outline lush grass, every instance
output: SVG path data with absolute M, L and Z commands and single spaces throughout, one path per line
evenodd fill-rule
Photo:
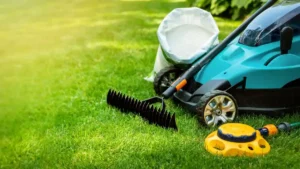
M 151 84 L 143 80 L 152 70 L 158 44 L 156 36 L 156 30 L 162 18 L 174 8 L 187 6 L 184 1 L 172 0 L 140 1 L 136 0 L 126 1 L 91 0 L 63 1 L 55 0 L 47 1 L 39 1 L 3 0 L 0 5 L 0 129 L 0 168 L 184 168 L 299 168 L 300 146 L 299 131 L 267 139 L 272 147 L 271 153 L 264 157 L 258 158 L 225 158 L 213 156 L 205 151 L 203 144 L 204 138 L 214 129 L 207 129 L 198 125 L 196 118 L 186 112 L 168 100 L 168 109 L 176 114 L 179 132 L 172 131 L 149 125 L 138 117 L 122 114 L 117 110 L 106 105 L 106 94 L 109 88 L 113 88 L 135 97 L 142 99 L 155 95 Z M 242 115 L 239 121 L 258 127 L 268 123 L 277 123 L 283 121 L 295 122 L 300 119 L 299 115 L 286 116 L 280 119 L 251 115 Z M 222 38 L 240 23 L 216 18 L 220 28 Z

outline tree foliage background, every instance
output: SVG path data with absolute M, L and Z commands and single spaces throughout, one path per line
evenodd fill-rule
M 203 9 L 210 11 L 212 15 L 230 18 L 234 20 L 243 19 L 255 11 L 267 1 L 265 0 L 187 0 L 190 6 L 196 6 Z

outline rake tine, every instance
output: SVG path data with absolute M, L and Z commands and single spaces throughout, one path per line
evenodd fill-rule
M 177 127 L 175 120 L 175 114 L 173 114 L 170 121 L 169 127 L 174 129 L 177 130 L 178 130 Z
M 111 105 L 112 103 L 112 99 L 114 95 L 114 92 L 111 90 L 110 90 L 107 95 L 107 103 Z
M 159 113 L 157 109 L 154 107 L 154 113 L 152 117 L 153 117 L 153 123 L 157 125 L 157 117 Z
M 151 113 L 149 117 L 150 117 L 149 120 L 150 124 L 153 124 L 155 119 L 155 116 L 156 112 L 153 106 L 151 106 L 150 110 L 151 108 Z
M 158 125 L 163 127 L 161 123 L 161 116 L 163 115 L 163 111 L 161 110 L 160 110 L 158 115 L 157 118 L 157 123 Z
M 168 112 L 164 111 L 163 112 L 160 119 L 161 126 L 164 126 L 162 127 L 167 128 L 166 125 L 166 119 L 167 113 Z
M 125 109 L 127 98 L 126 96 L 122 94 L 121 105 L 122 103 L 122 111 L 125 112 L 126 112 L 127 109 Z
M 142 108 L 142 117 L 146 120 L 147 120 L 147 116 L 150 114 L 148 112 L 149 108 L 149 104 L 148 103 L 144 103 L 144 106 Z
M 136 108 L 136 114 L 139 115 L 140 115 L 141 109 L 140 111 L 142 104 L 143 103 L 139 101 L 138 103 L 137 101 Z
M 169 128 L 169 126 L 171 118 L 170 113 L 167 113 L 166 120 L 166 124 L 165 122 L 166 128 Z
M 139 110 L 139 115 L 144 118 L 144 111 L 146 104 L 145 102 L 142 102 L 140 107 Z
M 146 108 L 145 106 L 144 113 L 145 120 L 149 121 L 150 116 L 151 118 L 150 114 L 151 116 L 151 111 L 150 106 L 148 103 Z
M 111 92 L 112 92 L 110 88 L 107 95 L 107 103 L 110 104 L 111 103 L 110 98 L 111 100 Z
M 124 110 L 125 108 L 127 112 L 131 112 L 132 110 L 131 106 L 133 101 L 133 99 L 127 96 L 126 99 L 125 103 L 124 104 Z
M 139 113 L 139 114 L 143 119 L 144 117 L 143 110 L 145 106 L 145 104 L 146 103 L 142 102 L 140 108 L 138 109 Z
M 123 110 L 124 112 L 128 112 L 129 110 L 128 106 L 128 102 L 131 101 L 128 99 L 130 98 L 124 95 L 123 98 L 122 105 L 123 103 Z
M 168 113 L 164 110 L 161 116 L 160 120 L 161 126 L 164 126 L 162 127 L 166 128 L 166 124 L 165 126 L 166 123 L 166 120 L 165 119 L 167 114 Z
M 123 100 L 124 102 L 123 94 L 120 93 L 119 99 L 117 104 L 121 105 L 120 106 L 120 107 L 121 112 L 125 112 L 123 111 L 124 107 Z
M 114 98 L 112 99 L 114 99 L 112 104 L 115 106 L 118 104 L 119 104 L 120 100 L 120 96 L 122 95 L 116 92 L 116 94 Z

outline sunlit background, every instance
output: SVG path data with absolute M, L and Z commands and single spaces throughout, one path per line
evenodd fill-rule
M 138 51 L 142 49 L 146 49 L 152 53 L 146 53 L 151 55 L 143 73 L 147 74 L 151 71 L 158 44 L 156 33 L 157 28 L 164 16 L 176 7 L 186 7 L 187 3 L 183 0 L 163 0 L 158 3 L 157 1 L 143 0 L 66 0 L 62 1 L 58 0 L 45 1 L 41 0 L 2 0 L 0 6 L 0 79 L 0 106 L 2 107 L 1 116 L 11 110 L 13 113 L 19 107 L 18 104 L 28 105 L 31 99 L 36 105 L 37 100 L 41 101 L 48 95 L 44 92 L 53 92 L 52 87 L 68 87 L 67 83 L 73 83 L 72 80 L 62 81 L 66 78 L 71 78 L 79 75 L 73 69 L 85 66 L 90 67 L 94 66 L 101 71 L 104 64 L 99 64 L 105 58 L 113 57 L 115 51 Z M 226 29 L 220 32 L 222 38 L 232 29 L 240 22 L 234 22 L 230 25 L 226 25 L 226 21 L 220 20 L 217 17 L 218 24 Z M 92 55 L 88 58 L 93 60 L 87 63 L 83 61 L 82 55 Z M 141 55 L 131 55 L 131 57 L 141 58 Z M 85 73 L 82 69 L 78 73 Z

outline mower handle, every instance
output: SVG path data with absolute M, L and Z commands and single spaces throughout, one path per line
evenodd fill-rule
M 219 53 L 247 27 L 252 21 L 254 19 L 260 14 L 267 9 L 273 5 L 278 1 L 276 0 L 269 0 L 243 23 L 237 28 L 229 35 L 217 46 L 204 56 L 196 63 L 192 66 L 184 73 L 178 78 L 177 78 L 169 88 L 164 91 L 162 95 L 164 99 L 167 99 L 171 97 L 174 93 L 178 91 L 182 88 L 187 84 L 187 80 L 194 76 L 195 74 L 201 70 L 203 66 L 207 64 L 211 60 Z

